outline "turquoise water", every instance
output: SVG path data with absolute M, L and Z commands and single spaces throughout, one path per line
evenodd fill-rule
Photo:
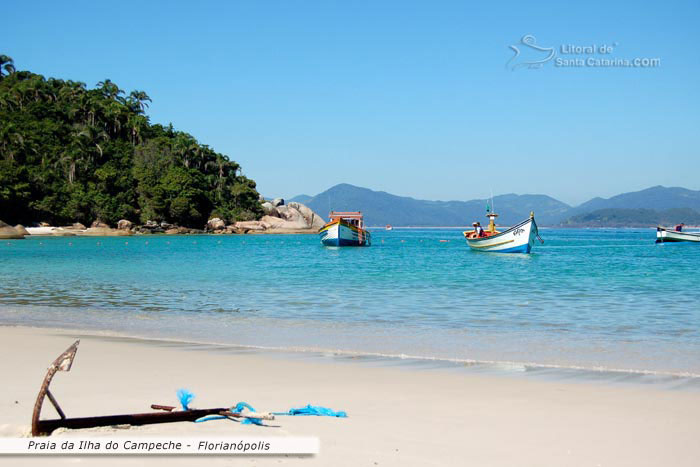
M 129 335 L 289 349 L 446 359 L 509 366 L 528 364 L 568 368 L 615 369 L 700 376 L 700 244 L 655 244 L 654 230 L 606 230 L 540 229 L 546 245 L 536 245 L 532 255 L 504 255 L 470 252 L 457 229 L 374 230 L 372 248 L 323 248 L 316 235 L 254 236 L 147 236 L 99 238 L 81 237 L 40 237 L 0 243 L 0 323 L 89 329 Z

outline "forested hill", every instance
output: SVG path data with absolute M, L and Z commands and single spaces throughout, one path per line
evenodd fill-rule
M 108 79 L 98 83 L 96 88 L 88 89 L 84 83 L 48 78 L 26 71 L 16 71 L 11 58 L 0 54 L 0 219 L 12 224 L 45 221 L 57 225 L 79 222 L 88 224 L 97 219 L 112 224 L 123 218 L 136 222 L 154 220 L 201 228 L 212 215 L 229 221 L 253 219 L 262 214 L 255 183 L 241 174 L 239 165 L 184 132 L 150 122 L 145 112 L 151 99 L 142 91 L 125 92 Z

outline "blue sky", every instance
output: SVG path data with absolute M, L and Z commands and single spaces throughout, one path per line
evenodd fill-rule
M 342 182 L 424 199 L 473 199 L 501 193 L 545 193 L 572 204 L 659 184 L 700 189 L 700 154 L 697 137 L 700 126 L 699 2 L 581 2 L 577 4 L 519 2 L 401 1 L 362 2 L 303 1 L 155 2 L 8 2 L 3 5 L 3 35 L 0 52 L 13 57 L 17 68 L 61 78 L 83 81 L 91 87 L 108 77 L 125 90 L 145 90 L 154 100 L 148 112 L 152 122 L 170 123 L 239 162 L 265 196 L 313 195 Z M 526 33 L 535 36 L 537 46 L 555 49 L 557 58 L 604 58 L 602 54 L 566 56 L 559 46 L 614 45 L 613 58 L 661 58 L 660 66 L 645 68 L 599 67 L 557 67 L 552 59 L 537 69 L 505 67 L 517 45 L 525 62 L 542 53 L 519 43 Z

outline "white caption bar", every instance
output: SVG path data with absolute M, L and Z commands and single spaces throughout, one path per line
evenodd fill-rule
M 317 454 L 319 450 L 319 439 L 314 437 L 230 437 L 190 438 L 136 437 L 132 438 L 122 437 L 118 438 L 108 437 L 74 438 L 72 437 L 38 438 L 0 438 L 0 455 L 16 455 L 20 454 L 37 455 L 91 455 L 148 454 L 167 455 L 188 454 L 217 455 L 228 454 L 232 455 L 243 454 Z

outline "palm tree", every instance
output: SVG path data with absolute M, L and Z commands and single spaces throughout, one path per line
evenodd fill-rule
M 9 123 L 5 126 L 0 126 L 0 152 L 6 160 L 14 161 L 16 152 L 23 149 L 25 142 L 21 133 L 17 132 L 15 125 L 13 123 Z
M 104 96 L 114 100 L 123 101 L 123 98 L 120 98 L 120 95 L 124 93 L 115 83 L 108 79 L 106 79 L 97 83 L 98 87 Z
M 142 115 L 133 115 L 133 114 L 128 116 L 127 127 L 131 129 L 131 139 L 134 146 L 141 142 L 141 134 L 142 130 L 148 126 L 148 122 L 147 118 Z
M 66 173 L 69 185 L 72 185 L 75 179 L 76 173 L 76 165 L 85 159 L 80 155 L 80 151 L 74 149 L 68 149 L 62 153 L 61 157 L 56 161 L 55 166 L 59 165 L 63 166 Z
M 134 90 L 130 94 L 129 100 L 134 106 L 135 110 L 140 113 L 144 113 L 146 108 L 150 107 L 145 101 L 152 102 L 151 98 L 143 91 Z
M 6 55 L 0 55 L 0 80 L 3 76 L 3 73 L 10 74 L 15 72 L 14 62 L 12 58 Z
M 109 136 L 105 131 L 95 127 L 87 126 L 80 126 L 80 130 L 77 134 L 77 139 L 80 143 L 80 145 L 86 153 L 90 154 L 93 152 L 88 149 L 94 145 L 99 153 L 99 159 L 101 159 L 103 155 L 103 150 L 99 143 L 101 141 L 109 141 Z M 94 162 L 95 158 L 89 155 L 89 162 Z
M 196 158 L 199 154 L 199 146 L 192 136 L 185 133 L 179 133 L 176 139 L 173 148 L 175 153 L 180 156 L 183 164 L 186 168 L 190 168 L 190 165 Z

